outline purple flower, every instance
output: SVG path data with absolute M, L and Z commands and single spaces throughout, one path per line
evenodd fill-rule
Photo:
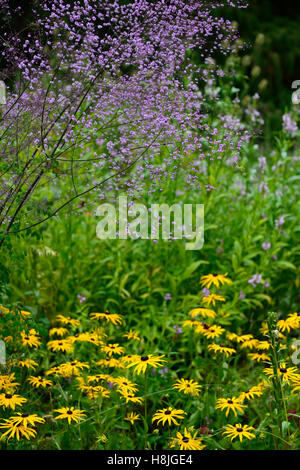
M 165 367 L 159 370 L 158 371 L 159 374 L 164 378 L 166 378 L 166 374 L 168 373 L 168 369 L 169 368 Z
M 286 113 L 288 114 L 284 114 L 282 118 L 283 124 L 283 129 L 289 134 L 293 137 L 297 131 L 298 130 L 297 123 L 294 121 L 293 121 L 291 116 L 290 113 Z
M 203 297 L 206 297 L 210 295 L 210 290 L 205 287 L 204 287 L 202 291 L 203 293 Z
M 86 299 L 86 297 L 84 296 L 80 296 L 82 295 L 78 294 L 77 297 L 78 298 L 80 303 L 83 303 Z
M 166 293 L 164 297 L 165 302 L 166 301 L 170 301 L 172 298 L 171 294 L 170 293 Z
M 263 242 L 262 244 L 262 248 L 266 251 L 268 251 L 270 249 L 271 245 L 269 242 Z
M 245 295 L 242 290 L 241 290 L 239 294 L 239 300 L 243 300 L 245 297 Z
M 275 225 L 276 229 L 277 229 L 283 225 L 285 221 L 284 218 L 284 216 L 280 216 L 278 220 L 277 218 L 275 221 Z
M 178 325 L 174 325 L 173 327 L 176 331 L 176 333 L 174 334 L 178 335 L 182 334 L 182 328 L 177 326 Z
M 260 274 L 254 274 L 256 275 L 252 275 L 254 276 L 248 280 L 248 283 L 252 285 L 254 287 L 256 287 L 256 285 L 260 284 L 262 280 L 262 275 Z

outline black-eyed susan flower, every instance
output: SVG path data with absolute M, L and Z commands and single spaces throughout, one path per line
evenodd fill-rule
M 215 318 L 216 314 L 213 310 L 208 308 L 202 307 L 197 307 L 199 308 L 195 308 L 189 311 L 189 315 L 194 318 L 195 317 L 199 315 L 203 317 L 204 318 Z
M 95 382 L 97 383 L 98 382 L 106 380 L 107 381 L 112 379 L 110 375 L 108 374 L 104 374 L 100 373 L 102 374 L 90 375 L 88 375 L 87 378 L 88 383 Z
M 198 396 L 200 391 L 202 387 L 197 382 L 192 379 L 189 380 L 181 378 L 183 379 L 178 379 L 173 386 L 173 388 L 178 390 L 184 393 L 184 394 L 188 394 L 194 396 Z
M 101 359 L 95 363 L 97 365 L 110 368 L 123 368 L 125 367 L 121 360 L 112 357 L 108 358 Z
M 57 322 L 62 324 L 65 325 L 70 325 L 75 327 L 80 325 L 80 321 L 60 314 L 61 315 L 57 315 L 56 320 Z
M 286 331 L 288 334 L 292 329 L 296 328 L 295 325 L 294 321 L 290 318 L 292 317 L 287 317 L 289 318 L 279 320 L 277 323 L 277 328 L 278 326 L 279 331 L 284 332 Z
M 257 339 L 253 338 L 242 342 L 241 347 L 243 349 L 249 348 L 251 350 L 257 347 L 257 345 L 259 341 Z
M 242 403 L 243 401 L 247 399 L 248 400 L 253 399 L 262 395 L 262 388 L 259 386 L 253 386 L 240 394 L 238 398 Z
M 300 327 L 300 313 L 295 312 L 295 313 L 287 315 L 291 325 L 293 325 L 293 329 L 296 329 Z
M 44 419 L 40 417 L 36 414 L 22 413 L 18 412 L 15 416 L 13 416 L 8 420 L 10 421 L 17 426 L 21 424 L 22 426 L 26 427 L 30 426 L 34 426 L 39 423 L 40 424 L 41 424 L 45 423 L 45 419 Z
M 35 369 L 38 365 L 38 363 L 31 359 L 30 359 L 19 360 L 18 365 L 21 367 L 26 367 L 27 369 L 31 369 L 35 370 Z
M 100 385 L 93 385 L 79 384 L 78 388 L 85 393 L 89 399 L 93 399 L 98 398 L 99 394 L 100 395 L 103 397 L 109 397 L 110 393 L 109 391 L 102 386 Z
M 143 399 L 142 397 L 135 396 L 133 393 L 123 388 L 118 389 L 118 391 L 125 400 L 127 404 L 129 402 L 138 403 L 142 403 Z
M 298 377 L 297 371 L 297 367 L 288 367 L 287 368 L 286 363 L 281 363 L 278 368 L 277 371 L 279 377 L 285 382 L 289 384 L 290 384 L 290 382 Z M 272 367 L 268 368 L 266 368 L 262 371 L 265 372 L 268 376 L 268 377 L 272 378 L 276 375 Z
M 243 439 L 243 438 L 250 439 L 248 440 L 255 438 L 255 434 L 254 433 L 250 431 L 254 431 L 256 430 L 252 427 L 247 425 L 243 425 L 239 423 L 239 424 L 225 426 L 225 430 L 223 433 L 226 437 L 231 438 L 231 442 L 232 440 L 238 437 L 240 441 L 241 443 Z
M 2 429 L 6 429 L 6 431 L 2 434 L 0 438 L 1 440 L 15 438 L 19 441 L 21 437 L 24 437 L 29 440 L 30 438 L 34 438 L 37 434 L 36 430 L 31 428 L 32 427 L 25 426 L 21 424 L 16 424 L 9 419 L 5 419 L 0 425 L 1 430 Z
M 73 407 L 64 407 L 59 409 L 53 410 L 57 413 L 59 413 L 59 415 L 55 417 L 56 421 L 58 419 L 67 419 L 69 425 L 74 420 L 77 424 L 80 420 L 84 420 L 85 415 L 86 416 L 84 412 L 85 410 L 76 409 Z
M 195 318 L 187 318 L 189 319 L 185 320 L 184 321 L 182 324 L 183 327 L 188 327 L 195 328 L 201 324 L 200 321 L 199 321 Z
M 258 341 L 256 347 L 259 350 L 269 350 L 271 346 L 269 342 L 267 341 Z
M 176 420 L 180 419 L 184 419 L 184 414 L 187 414 L 183 411 L 185 410 L 178 409 L 174 409 L 171 407 L 167 407 L 169 408 L 162 409 L 157 411 L 154 415 L 152 419 L 152 422 L 157 421 L 157 425 L 158 424 L 162 423 L 163 426 L 166 422 L 170 425 L 173 424 L 177 425 L 181 424 Z
M 36 348 L 40 346 L 41 342 L 40 338 L 37 332 L 33 329 L 32 329 L 28 332 L 30 333 L 27 333 L 24 331 L 21 332 L 21 341 L 23 346 L 36 347 Z
M 54 327 L 49 330 L 49 336 L 55 336 L 62 337 L 69 333 L 68 329 L 63 327 Z
M 36 388 L 42 387 L 43 388 L 47 387 L 48 386 L 52 386 L 53 384 L 53 382 L 47 379 L 40 376 L 34 377 L 35 376 L 31 376 L 27 379 L 31 385 Z
M 270 356 L 269 356 L 262 351 L 258 351 L 253 353 L 248 353 L 248 358 L 249 356 L 251 360 L 256 360 L 257 362 L 266 361 L 270 361 Z
M 124 356 L 123 356 L 119 358 L 122 363 L 127 364 L 136 360 L 141 356 L 135 355 L 126 355 Z
M 16 406 L 22 406 L 23 403 L 27 402 L 27 399 L 16 394 L 8 393 L 3 393 L 1 394 L 0 395 L 0 405 L 4 408 L 10 408 L 14 410 Z
M 75 360 L 69 362 L 63 363 L 59 366 L 59 375 L 61 375 L 65 377 L 70 377 L 73 375 L 78 375 L 81 371 L 85 369 L 89 369 L 89 365 L 85 362 L 81 362 L 75 359 Z
M 208 305 L 209 307 L 211 303 L 214 306 L 216 306 L 216 301 L 225 302 L 226 300 L 223 296 L 216 294 L 212 293 L 202 298 L 202 302 Z
M 179 450 L 201 450 L 205 448 L 203 444 L 201 439 L 197 437 L 197 431 L 193 434 L 186 429 L 188 428 L 185 428 L 183 434 L 179 432 L 176 433 L 176 437 L 171 439 L 170 444 L 170 448 L 179 447 Z
M 225 329 L 218 325 L 209 325 L 205 323 L 201 323 L 195 330 L 196 333 L 200 333 L 204 335 L 205 337 L 209 339 L 213 339 L 218 337 L 222 335 L 225 330 Z
M 226 418 L 231 410 L 233 412 L 235 416 L 237 416 L 237 412 L 239 412 L 243 414 L 244 412 L 243 408 L 246 406 L 242 404 L 240 399 L 238 398 L 233 397 L 231 398 L 219 398 L 216 402 L 215 410 L 216 409 L 221 409 L 221 411 L 227 410 L 226 411 Z
M 128 363 L 126 367 L 128 368 L 130 367 L 134 367 L 134 372 L 135 372 L 139 375 L 141 372 L 144 373 L 146 372 L 148 366 L 155 368 L 156 368 L 162 365 L 162 362 L 167 362 L 163 359 L 162 358 L 166 356 L 164 355 L 159 356 L 155 356 L 152 354 L 148 354 L 150 355 L 139 356 L 135 359 Z
M 102 346 L 101 350 L 103 351 L 110 356 L 112 356 L 113 354 L 122 355 L 120 354 L 124 353 L 125 349 L 117 343 L 112 344 L 111 342 L 110 344 Z
M 55 352 L 58 351 L 67 353 L 71 353 L 73 350 L 73 345 L 71 341 L 67 339 L 61 339 L 59 340 L 53 340 L 48 342 L 47 344 L 47 348 Z
M 237 334 L 233 332 L 229 332 L 226 334 L 227 338 L 231 341 L 234 341 L 238 343 L 243 343 L 252 339 L 253 339 L 253 335 L 249 334 L 241 335 L 242 334 Z
M 10 373 L 12 374 L 0 374 L 0 390 L 3 390 L 7 392 L 14 390 L 19 384 L 18 382 L 15 382 L 15 373 Z
M 128 340 L 133 339 L 137 341 L 140 341 L 141 340 L 139 336 L 139 332 L 137 331 L 135 331 L 131 329 L 130 328 L 129 332 L 126 333 L 122 336 L 124 337 L 128 339 Z
M 125 377 L 121 377 L 123 376 L 120 377 L 112 378 L 109 380 L 113 383 L 117 384 L 120 389 L 126 392 L 130 393 L 134 393 L 138 390 L 137 385 Z
M 227 358 L 233 354 L 237 353 L 235 352 L 237 351 L 233 348 L 232 348 L 214 343 L 208 345 L 208 350 L 212 351 L 216 354 L 225 354 L 225 355 Z
M 140 420 L 140 416 L 137 413 L 131 412 L 129 413 L 128 413 L 124 419 L 125 420 L 130 422 L 132 426 L 133 424 L 134 426 L 135 421 Z
M 214 273 L 213 274 L 209 274 L 201 277 L 200 282 L 201 286 L 203 287 L 205 286 L 208 290 L 212 284 L 216 286 L 218 288 L 220 284 L 222 285 L 226 284 L 224 283 L 230 284 L 233 282 L 225 276 L 227 276 L 227 273 L 223 274 L 225 275 L 220 274 Z
M 122 323 L 122 319 L 121 315 L 112 313 L 108 311 L 101 313 L 91 313 L 90 315 L 91 319 L 95 319 L 99 320 L 100 319 L 104 319 L 108 322 L 110 322 L 115 325 L 117 324 L 121 324 Z

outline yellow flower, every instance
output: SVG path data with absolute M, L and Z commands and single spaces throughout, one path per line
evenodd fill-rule
M 151 354 L 147 355 L 141 356 L 138 356 L 126 365 L 127 368 L 135 366 L 134 370 L 139 376 L 140 372 L 145 373 L 148 366 L 156 368 L 162 365 L 162 362 L 167 362 L 163 359 L 161 358 L 165 357 L 165 355 L 157 356 L 155 356 Z
M 241 344 L 241 348 L 243 349 L 248 348 L 251 350 L 257 347 L 257 345 L 259 341 L 257 339 L 253 338 L 245 341 Z
M 260 350 L 269 350 L 271 346 L 269 342 L 267 341 L 258 341 L 257 345 L 256 346 L 257 349 Z
M 130 329 L 129 332 L 124 334 L 123 337 L 127 338 L 128 340 L 133 339 L 139 341 L 141 340 L 139 336 L 139 332 L 138 331 L 134 331 Z
M 217 343 L 213 343 L 208 345 L 208 350 L 212 350 L 213 352 L 217 354 L 218 353 L 225 354 L 227 358 L 231 355 L 236 353 L 236 351 L 234 348 L 226 347 L 221 345 L 215 344 Z
M 262 395 L 262 390 L 261 386 L 254 386 L 244 392 L 242 392 L 238 398 L 238 401 L 239 399 L 242 403 L 245 399 L 249 400 L 255 398 L 256 395 L 258 397 Z
M 289 321 L 293 328 L 295 328 L 295 329 L 300 327 L 300 313 L 296 313 L 290 314 L 288 315 Z
M 226 410 L 226 418 L 231 410 L 235 414 L 233 415 L 237 416 L 237 411 L 242 413 L 243 415 L 244 411 L 243 409 L 246 406 L 242 404 L 239 398 L 232 397 L 234 398 L 226 398 L 228 399 L 221 398 L 217 400 L 216 404 L 215 409 L 221 409 L 221 411 Z
M 190 318 L 192 319 L 188 319 L 184 321 L 182 325 L 184 326 L 182 327 L 188 327 L 186 326 L 193 328 L 199 326 L 201 323 L 197 320 L 194 318 Z
M 64 325 L 78 326 L 80 325 L 80 321 L 72 318 L 71 317 L 67 317 L 62 315 L 58 315 L 56 318 L 56 321 Z
M 205 323 L 200 323 L 195 330 L 196 333 L 201 333 L 206 337 L 210 339 L 213 339 L 218 337 L 222 335 L 225 330 L 225 329 L 221 327 L 218 325 L 209 325 Z
M 77 375 L 84 369 L 89 369 L 89 365 L 85 362 L 81 362 L 75 359 L 74 361 L 70 362 L 63 363 L 58 367 L 60 368 L 59 375 L 61 375 L 65 377 L 69 377 L 73 375 Z
M 253 339 L 253 335 L 249 334 L 244 335 L 240 335 L 232 332 L 228 332 L 226 335 L 228 339 L 232 341 L 236 341 L 238 343 L 243 343 L 252 339 Z
M 240 441 L 241 443 L 244 437 L 250 440 L 251 439 L 255 438 L 255 435 L 249 431 L 254 431 L 253 427 L 247 425 L 243 425 L 239 423 L 239 424 L 225 426 L 225 430 L 226 429 L 222 434 L 227 436 L 225 437 L 230 437 L 231 441 L 237 437 L 239 437 Z
M 204 286 L 209 289 L 212 284 L 216 286 L 218 288 L 220 284 L 222 285 L 226 283 L 231 285 L 232 281 L 230 279 L 226 278 L 227 274 L 226 272 L 224 275 L 215 273 L 213 274 L 209 274 L 201 277 L 200 284 L 201 282 L 202 287 Z
M 289 333 L 291 329 L 297 328 L 294 321 L 290 318 L 292 317 L 288 317 L 287 319 L 283 319 L 278 321 L 277 324 L 278 329 L 283 332 L 287 331 Z
M 224 297 L 213 293 L 210 294 L 202 298 L 202 302 L 208 304 L 208 306 L 212 303 L 213 306 L 216 306 L 216 301 L 218 301 L 225 302 L 226 300 Z
M 60 328 L 53 328 L 49 330 L 49 336 L 53 336 L 55 335 L 61 337 L 62 337 L 69 333 L 68 329 L 63 327 L 58 327 Z
M 111 343 L 107 345 L 105 345 L 100 349 L 109 355 L 110 356 L 112 356 L 112 354 L 115 354 L 119 355 L 123 353 L 126 350 L 117 343 L 111 344 Z
M 86 393 L 89 399 L 93 399 L 98 397 L 101 394 L 102 397 L 108 397 L 110 394 L 110 392 L 100 385 L 94 386 L 96 385 L 90 385 L 80 384 L 78 387 L 80 390 Z
M 2 305 L 0 305 L 0 314 L 5 314 L 5 315 L 9 313 L 10 311 L 10 310 Z
M 130 402 L 137 403 L 142 403 L 143 399 L 142 397 L 138 397 L 134 395 L 135 394 L 129 392 L 128 390 L 124 389 L 120 388 L 122 389 L 118 389 L 118 391 L 123 398 L 125 398 L 126 403 Z
M 58 340 L 53 340 L 47 343 L 47 348 L 55 352 L 55 351 L 59 351 L 69 353 L 73 351 L 73 346 L 71 341 L 67 339 L 62 339 Z
M 111 313 L 108 311 L 107 311 L 103 313 L 91 313 L 90 315 L 91 319 L 104 319 L 108 322 L 110 322 L 115 325 L 117 324 L 121 324 L 122 322 L 122 318 L 119 314 L 115 314 Z
M 157 425 L 158 424 L 162 423 L 164 425 L 167 421 L 169 425 L 173 424 L 177 425 L 181 424 L 176 421 L 178 419 L 184 419 L 184 415 L 185 413 L 183 410 L 179 409 L 174 409 L 171 407 L 167 407 L 169 408 L 162 409 L 157 411 L 154 415 L 152 419 L 152 422 L 157 421 Z
M 38 347 L 41 343 L 40 339 L 37 332 L 33 329 L 32 329 L 28 332 L 30 333 L 27 333 L 24 331 L 21 332 L 22 344 L 24 346 L 34 347 Z
M 86 416 L 84 412 L 84 410 L 74 409 L 74 407 L 62 407 L 64 408 L 53 410 L 58 413 L 60 414 L 54 418 L 57 419 L 67 419 L 69 425 L 74 420 L 77 424 L 80 420 L 84 420 L 84 416 Z
M 189 315 L 193 317 L 193 318 L 199 315 L 200 315 L 204 318 L 208 317 L 211 318 L 215 318 L 216 314 L 213 310 L 203 307 L 198 307 L 200 308 L 195 308 L 190 311 L 189 310 Z
M 255 360 L 258 362 L 265 361 L 270 361 L 270 356 L 267 355 L 261 351 L 258 351 L 254 353 L 248 353 L 248 357 L 250 357 L 250 359 Z
M 21 424 L 17 424 L 10 420 L 10 419 L 6 419 L 0 424 L 0 428 L 8 430 L 2 434 L 0 438 L 2 440 L 6 438 L 8 440 L 12 438 L 16 437 L 19 442 L 20 437 L 24 437 L 29 440 L 32 436 L 34 438 L 37 434 L 35 430 L 27 426 L 25 426 Z
M 132 382 L 125 377 L 121 377 L 113 378 L 111 377 L 110 381 L 113 383 L 117 384 L 119 388 L 120 389 L 126 393 L 135 393 L 138 389 L 135 383 Z
M 124 419 L 124 420 L 128 421 L 133 425 L 136 420 L 140 420 L 140 418 L 138 414 L 133 412 L 129 413 L 128 413 Z
M 184 379 L 178 379 L 174 385 L 173 384 L 173 388 L 177 389 L 184 392 L 184 394 L 188 394 L 194 396 L 198 396 L 200 391 L 202 387 L 197 382 L 192 379 L 188 380 Z
M 127 364 L 134 361 L 138 359 L 140 357 L 137 355 L 125 355 L 120 358 L 120 361 L 125 364 Z
M 20 360 L 18 363 L 18 365 L 22 367 L 26 367 L 28 369 L 32 369 L 34 370 L 38 365 L 38 363 L 33 360 L 29 359 L 23 359 L 25 360 Z
M 124 366 L 120 360 L 112 357 L 110 358 L 108 358 L 102 359 L 96 362 L 96 365 L 98 365 L 110 368 L 124 368 Z
M 290 382 L 298 378 L 297 371 L 297 367 L 286 367 L 286 363 L 281 363 L 277 369 L 278 375 L 283 381 L 289 384 Z M 269 367 L 271 368 L 265 368 L 263 372 L 265 372 L 268 376 L 268 377 L 272 378 L 275 376 L 274 372 L 273 367 Z
M 15 414 L 18 416 L 13 416 L 8 420 L 12 423 L 17 426 L 21 425 L 25 427 L 25 428 L 29 426 L 35 426 L 36 423 L 45 423 L 45 419 L 41 418 L 36 414 L 21 413 L 19 412 Z
M 171 439 L 170 444 L 170 448 L 179 447 L 179 450 L 201 450 L 205 448 L 205 445 L 203 445 L 201 439 L 197 438 L 197 432 L 195 432 L 193 436 L 185 427 L 183 435 L 179 432 L 177 432 L 176 437 Z
M 36 388 L 43 387 L 44 389 L 47 385 L 52 386 L 53 384 L 53 382 L 44 378 L 40 377 L 42 376 L 33 377 L 35 376 L 31 376 L 27 379 L 31 385 Z
M 27 401 L 27 399 L 15 394 L 7 393 L 6 394 L 2 393 L 1 395 L 0 393 L 0 406 L 4 407 L 2 408 L 7 408 L 9 407 L 14 410 L 16 406 L 20 406 Z
M 4 390 L 5 392 L 9 392 L 15 389 L 18 384 L 19 386 L 19 383 L 18 382 L 14 382 L 15 378 L 15 373 L 10 373 L 12 374 L 0 374 L 0 390 Z

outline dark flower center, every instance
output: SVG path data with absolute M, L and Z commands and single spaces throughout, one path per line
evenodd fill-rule
M 29 414 L 27 413 L 25 413 L 20 416 L 23 418 L 25 418 L 29 416 Z
M 233 401 L 232 400 L 228 400 L 228 404 L 233 404 Z
M 189 440 L 189 438 L 185 437 L 183 437 L 182 440 L 182 442 L 187 443 Z
M 166 410 L 165 413 L 166 415 L 170 415 L 171 413 L 171 411 L 170 410 Z
M 237 428 L 237 430 L 236 428 L 237 432 L 242 432 L 244 430 L 241 428 Z
M 75 366 L 76 364 L 76 362 L 72 362 L 71 365 L 71 366 Z
M 142 356 L 141 359 L 141 361 L 146 361 L 150 358 L 147 356 Z
M 67 413 L 68 415 L 72 415 L 74 413 L 70 410 L 68 410 Z
M 219 275 L 217 273 L 213 273 L 214 278 L 215 277 Z
M 6 394 L 5 397 L 7 399 L 11 399 L 12 397 L 12 395 L 10 394 Z
M 280 372 L 284 374 L 285 373 L 287 373 L 287 369 L 285 368 L 280 368 Z
M 105 315 L 110 315 L 110 313 L 111 312 L 107 311 L 106 310 Z

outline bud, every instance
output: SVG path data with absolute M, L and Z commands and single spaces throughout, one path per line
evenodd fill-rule
M 260 66 L 256 65 L 252 68 L 251 73 L 252 77 L 256 78 L 257 77 L 260 75 L 261 71 L 261 70 Z
M 260 33 L 259 33 L 256 38 L 255 40 L 255 44 L 259 46 L 260 46 L 264 43 L 265 39 L 265 38 L 264 34 Z

